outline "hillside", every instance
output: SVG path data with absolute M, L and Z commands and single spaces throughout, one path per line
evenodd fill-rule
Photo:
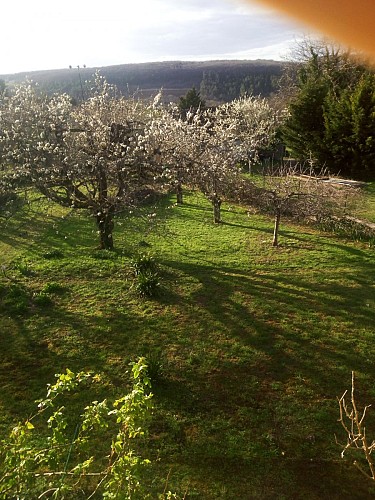
M 108 82 L 116 85 L 123 94 L 133 93 L 138 90 L 146 97 L 155 94 L 160 88 L 164 89 L 165 100 L 176 100 L 194 86 L 201 91 L 201 96 L 210 103 L 225 102 L 245 93 L 265 96 L 269 96 L 277 90 L 284 63 L 275 61 L 261 60 L 254 61 L 221 61 L 187 62 L 175 61 L 120 65 L 97 68 L 81 68 L 79 73 L 77 68 L 39 71 L 4 75 L 0 76 L 8 84 L 19 82 L 29 78 L 37 82 L 48 91 L 61 91 L 66 92 L 77 98 L 81 98 L 80 75 L 83 81 L 90 80 L 97 69 L 107 78 Z

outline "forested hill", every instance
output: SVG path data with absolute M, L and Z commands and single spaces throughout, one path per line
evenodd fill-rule
M 41 87 L 49 91 L 61 91 L 66 92 L 77 98 L 81 97 L 80 75 L 83 81 L 90 80 L 97 69 L 107 78 L 108 82 L 116 85 L 123 94 L 133 93 L 138 89 L 146 97 L 156 93 L 162 87 L 164 91 L 165 100 L 176 100 L 194 86 L 200 91 L 203 98 L 210 103 L 229 101 L 245 93 L 259 95 L 267 97 L 276 91 L 284 63 L 275 61 L 264 60 L 244 61 L 222 61 L 188 62 L 175 61 L 117 65 L 98 68 L 79 68 L 38 71 L 0 76 L 6 83 L 19 82 L 29 78 L 39 83 Z

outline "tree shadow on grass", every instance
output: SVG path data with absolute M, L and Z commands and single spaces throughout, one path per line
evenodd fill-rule
M 284 469 L 289 479 L 279 483 L 270 481 L 270 490 L 263 489 L 264 499 L 273 494 L 287 495 L 289 487 L 290 498 L 321 498 L 322 490 L 334 498 L 350 498 L 353 493 L 355 498 L 371 498 L 368 487 L 362 484 L 354 471 L 343 471 L 335 457 L 339 457 L 340 447 L 332 454 L 334 446 L 334 432 L 341 432 L 337 422 L 338 412 L 336 397 L 348 386 L 351 369 L 365 374 L 369 381 L 358 391 L 360 398 L 366 397 L 366 388 L 371 389 L 375 371 L 372 361 L 374 353 L 371 325 L 375 324 L 374 309 L 367 307 L 363 300 L 371 291 L 370 264 L 358 262 L 350 277 L 351 282 L 332 281 L 326 282 L 318 276 L 311 280 L 294 273 L 252 272 L 247 275 L 235 269 L 170 261 L 164 263 L 184 274 L 199 277 L 201 286 L 185 299 L 191 310 L 191 346 L 202 344 L 218 353 L 216 363 L 201 370 L 199 360 L 196 370 L 185 383 L 199 389 L 196 393 L 195 411 L 208 421 L 215 422 L 221 415 L 232 416 L 234 428 L 240 424 L 239 442 L 244 439 L 247 431 L 253 429 L 251 446 L 260 446 L 254 457 L 256 463 L 263 454 L 268 455 L 267 443 L 259 438 L 262 434 L 271 436 L 278 453 L 284 450 L 287 457 Z M 211 474 L 207 452 L 221 458 L 222 466 L 230 468 L 228 458 L 224 458 L 231 444 L 226 431 L 208 441 L 202 456 L 204 474 Z M 250 465 L 249 472 L 255 481 L 265 479 L 264 473 Z M 242 449 L 240 445 L 233 473 L 237 475 Z M 190 452 L 195 461 L 201 450 L 191 445 Z M 336 490 L 338 477 L 342 483 L 340 494 Z M 197 329 L 198 323 L 206 323 L 206 330 Z M 254 495 L 259 495 L 262 487 L 254 488 Z M 250 488 L 248 482 L 244 480 L 244 487 Z M 334 479 L 326 473 L 328 467 Z M 280 473 L 274 475 L 280 482 Z M 211 441 L 215 446 L 209 451 Z M 301 479 L 305 470 L 306 480 Z
M 326 233 L 322 233 L 318 236 L 324 246 L 329 247 L 340 250 L 344 253 L 348 253 L 355 256 L 362 258 L 365 254 L 361 249 L 355 247 L 355 242 L 351 240 L 346 240 L 346 244 L 337 243 L 337 236 Z M 286 238 L 295 240 L 302 243 L 306 243 L 306 235 L 297 231 L 287 230 L 282 229 L 284 230 L 280 230 L 280 236 Z M 283 245 L 282 237 L 281 240 L 281 245 Z
M 371 293 L 371 280 L 364 278 L 368 272 L 367 266 L 352 274 L 350 283 L 342 284 L 338 280 L 326 282 L 318 277 L 314 280 L 302 278 L 292 272 L 282 274 L 270 272 L 243 274 L 230 268 L 215 269 L 211 266 L 195 265 L 171 261 L 166 264 L 188 275 L 199 276 L 201 286 L 186 299 L 196 317 L 201 309 L 202 320 L 207 322 L 208 335 L 218 330 L 223 339 L 223 352 L 228 337 L 262 355 L 249 372 L 256 376 L 260 373 L 272 380 L 286 381 L 297 374 L 313 382 L 323 395 L 327 395 L 339 385 L 346 370 L 370 370 L 371 375 L 375 378 L 375 371 L 372 365 L 370 351 L 372 342 L 369 337 L 371 325 L 375 324 L 375 311 L 366 301 Z M 360 347 L 368 343 L 368 349 Z M 365 331 L 362 339 L 360 331 Z
M 48 249 L 53 247 L 68 251 L 74 249 L 74 251 L 81 247 L 95 248 L 98 243 L 96 232 L 94 224 L 87 224 L 87 218 L 78 213 L 74 213 L 64 217 L 51 216 L 26 219 L 22 226 L 17 222 L 3 226 L 0 232 L 0 242 L 10 246 L 17 251 L 26 251 L 30 254 L 34 254 L 39 255 L 41 249 Z
M 240 228 L 245 229 L 251 231 L 256 231 L 261 233 L 272 234 L 273 234 L 273 229 L 269 228 L 261 228 L 255 227 L 250 224 L 245 224 L 247 225 L 241 224 L 228 222 L 224 220 L 221 223 L 221 225 L 231 227 Z M 284 233 L 280 232 L 280 236 Z
M 172 419 L 179 418 L 180 448 L 171 459 L 177 463 L 185 459 L 193 476 L 213 479 L 217 463 L 230 477 L 242 477 L 237 487 L 221 473 L 218 479 L 224 488 L 230 486 L 233 498 L 249 497 L 249 491 L 256 498 L 279 496 L 321 498 L 322 491 L 333 498 L 349 498 L 352 492 L 361 491 L 362 498 L 366 498 L 364 485 L 350 482 L 335 461 L 341 450 L 327 445 L 338 428 L 335 397 L 347 388 L 351 368 L 366 373 L 365 390 L 370 388 L 375 377 L 373 340 L 370 327 L 374 324 L 374 308 L 366 306 L 372 287 L 373 264 L 360 253 L 351 254 L 348 250 L 347 257 L 340 260 L 351 270 L 343 281 L 337 273 L 325 280 L 320 269 L 307 275 L 292 270 L 254 269 L 248 272 L 231 265 L 215 266 L 208 262 L 199 264 L 169 259 L 161 260 L 169 279 L 178 278 L 180 288 L 171 299 L 138 302 L 128 295 L 106 302 L 105 290 L 101 289 L 99 298 L 94 288 L 86 298 L 87 304 L 95 303 L 95 309 L 71 308 L 68 299 L 40 313 L 40 319 L 32 324 L 27 317 L 8 322 L 8 330 L 3 338 L 2 385 L 7 389 L 0 394 L 1 406 L 7 406 L 16 386 L 17 397 L 24 399 L 42 394 L 37 389 L 52 381 L 54 373 L 69 367 L 74 370 L 88 368 L 109 374 L 114 385 L 122 390 L 129 360 L 155 347 L 162 348 L 167 366 L 165 381 L 155 387 L 156 401 Z M 195 284 L 184 293 L 184 285 L 187 281 Z M 336 493 L 339 480 L 342 493 L 341 497 Z M 96 280 L 94 270 L 86 279 Z M 6 379 L 14 375 L 16 385 Z M 326 474 L 328 467 L 336 481 Z
M 254 499 L 267 500 L 271 499 L 310 500 L 319 500 L 329 498 L 333 500 L 364 500 L 373 498 L 375 490 L 371 484 L 358 478 L 358 473 L 345 461 L 312 460 L 308 459 L 291 460 L 286 457 L 278 457 L 267 459 L 257 458 L 250 462 L 227 457 L 220 455 L 211 457 L 195 455 L 194 465 L 185 454 L 179 461 L 185 469 L 190 467 L 194 471 L 192 474 L 198 484 L 204 485 L 208 477 L 212 478 L 218 489 L 217 498 L 224 498 L 229 500 L 242 499 Z M 171 477 L 171 483 L 174 479 L 172 470 Z M 206 498 L 214 498 L 210 496 Z

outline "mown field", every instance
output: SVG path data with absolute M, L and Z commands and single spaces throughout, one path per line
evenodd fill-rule
M 153 494 L 164 489 L 168 476 L 168 488 L 189 498 L 212 499 L 323 499 L 372 499 L 375 488 L 352 466 L 350 453 L 344 460 L 335 438 L 345 443 L 345 434 L 337 420 L 339 416 L 337 397 L 350 387 L 352 369 L 356 372 L 359 404 L 375 402 L 375 273 L 374 248 L 363 242 L 350 242 L 326 233 L 284 222 L 281 228 L 279 248 L 272 248 L 272 218 L 248 213 L 244 208 L 224 205 L 223 224 L 213 226 L 210 206 L 200 195 L 191 193 L 183 206 L 174 206 L 173 196 L 138 214 L 123 215 L 115 221 L 115 252 L 96 251 L 97 236 L 93 221 L 84 214 L 65 212 L 60 208 L 37 200 L 0 225 L 1 276 L 0 313 L 0 429 L 3 437 L 17 420 L 27 418 L 57 371 L 89 369 L 104 374 L 109 398 L 126 390 L 128 363 L 141 354 L 162 361 L 163 371 L 153 386 L 155 409 L 146 453 L 154 460 L 149 477 Z M 150 252 L 159 265 L 161 284 L 157 298 L 141 300 L 134 291 L 130 260 L 140 252 Z M 369 409 L 367 432 L 375 438 L 375 418 Z M 156 216 L 147 217 L 148 210 Z

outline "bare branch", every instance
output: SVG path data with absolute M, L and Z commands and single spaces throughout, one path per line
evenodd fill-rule
M 345 452 L 351 448 L 361 449 L 362 450 L 368 466 L 370 473 L 365 470 L 357 461 L 353 462 L 354 466 L 367 478 L 375 482 L 375 471 L 374 464 L 371 457 L 371 453 L 375 446 L 375 440 L 369 446 L 364 425 L 363 426 L 367 410 L 371 405 L 366 405 L 361 413 L 358 409 L 355 397 L 355 381 L 354 372 L 352 372 L 351 399 L 349 405 L 346 402 L 345 398 L 347 394 L 346 390 L 339 400 L 338 398 L 340 416 L 339 420 L 347 435 L 347 444 L 342 448 L 341 457 L 344 458 Z

